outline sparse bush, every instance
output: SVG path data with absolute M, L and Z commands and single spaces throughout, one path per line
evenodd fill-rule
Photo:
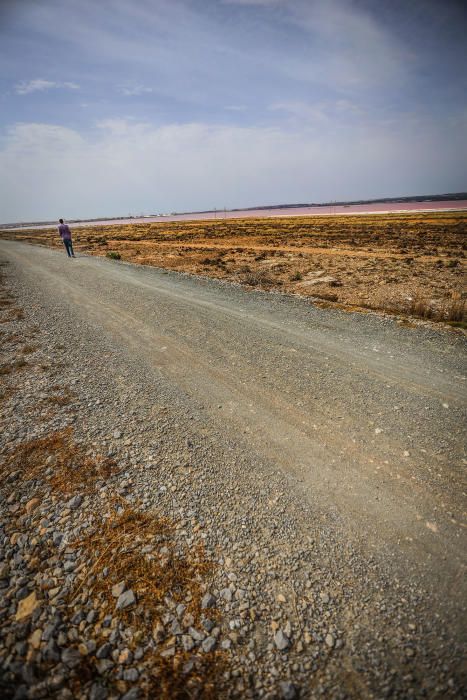
M 455 323 L 464 324 L 466 319 L 466 301 L 459 298 L 454 298 L 453 294 L 453 298 L 449 301 L 445 303 L 443 311 L 444 311 L 444 317 L 448 322 Z
M 22 349 L 22 353 L 25 354 L 30 354 L 34 352 L 38 349 L 38 347 L 34 345 L 26 344 Z
M 420 297 L 415 297 L 411 302 L 409 310 L 409 313 L 420 318 L 429 319 L 434 318 L 436 311 L 432 304 L 431 300 Z
M 270 286 L 278 282 L 266 271 L 264 270 L 259 270 L 255 271 L 248 271 L 242 274 L 240 278 L 241 283 L 250 286 Z
M 320 299 L 331 302 L 336 302 L 340 299 L 339 298 L 337 294 L 327 293 L 313 293 L 313 298 Z
M 28 363 L 22 357 L 13 361 L 12 363 L 4 365 L 0 367 L 0 374 L 3 375 L 10 374 L 16 371 L 23 369 Z
M 110 251 L 106 253 L 106 257 L 107 257 L 114 260 L 120 260 L 121 258 L 121 257 L 120 253 L 114 251 Z
M 203 265 L 208 266 L 220 266 L 224 265 L 224 262 L 220 256 L 213 258 L 206 257 L 201 261 Z
M 408 308 L 401 304 L 395 303 L 382 307 L 372 306 L 368 308 L 383 308 L 391 313 L 405 313 L 420 318 L 435 321 L 446 322 L 452 325 L 457 325 L 464 327 L 466 319 L 466 300 L 462 299 L 460 292 L 452 292 L 452 298 L 443 302 L 439 302 L 419 296 L 410 301 Z
M 290 278 L 290 281 L 301 281 L 303 278 L 303 276 L 301 272 L 300 271 L 296 271 L 295 274 L 294 272 Z

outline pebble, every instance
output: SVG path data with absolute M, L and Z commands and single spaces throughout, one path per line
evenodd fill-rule
M 138 680 L 139 674 L 137 669 L 133 668 L 129 669 L 127 669 L 123 672 L 123 676 L 124 680 L 131 682 L 135 682 Z
M 288 681 L 281 681 L 279 684 L 281 695 L 282 700 L 294 700 L 297 696 L 297 690 L 295 686 L 292 682 Z
M 274 642 L 277 648 L 281 651 L 286 650 L 289 646 L 290 642 L 287 636 L 283 630 L 279 628 L 274 636 Z
M 42 638 L 43 630 L 39 628 L 35 630 L 34 631 L 29 638 L 29 642 L 34 649 L 39 649 Z
M 112 649 L 112 645 L 109 643 L 104 643 L 104 644 L 100 646 L 96 653 L 96 657 L 99 659 L 104 659 L 109 657 L 111 653 Z
M 16 621 L 20 621 L 31 615 L 36 609 L 39 605 L 39 600 L 38 602 L 36 594 L 34 591 L 29 595 L 20 601 L 18 607 L 15 618 L 16 618 Z
M 130 664 L 133 660 L 133 653 L 127 648 L 121 651 L 118 657 L 118 663 L 121 664 Z
M 64 650 L 61 654 L 61 661 L 67 666 L 71 668 L 78 666 L 81 661 L 81 655 L 79 652 L 79 650 L 72 647 L 68 647 L 68 648 Z
M 40 503 L 40 499 L 36 497 L 35 497 L 31 499 L 26 503 L 25 509 L 28 514 L 32 513 L 39 505 Z
M 141 692 L 139 688 L 135 687 L 134 687 L 121 696 L 120 700 L 138 700 L 141 696 Z
M 135 596 L 132 589 L 125 591 L 120 595 L 116 604 L 116 609 L 119 610 L 125 609 L 135 604 L 136 600 Z
M 231 589 L 229 588 L 225 588 L 220 591 L 220 595 L 226 602 L 230 603 L 232 600 L 233 595 Z
M 71 510 L 75 510 L 79 508 L 83 501 L 83 497 L 79 494 L 71 498 L 67 503 L 67 507 Z
M 124 580 L 112 586 L 112 596 L 116 598 L 119 598 L 126 588 L 126 584 Z
M 203 651 L 207 653 L 211 651 L 215 648 L 217 641 L 214 637 L 210 636 L 203 640 L 201 646 L 203 650 Z
M 108 693 L 105 687 L 95 682 L 91 687 L 89 695 L 89 700 L 106 700 L 108 696 Z
M 212 594 L 208 593 L 206 593 L 203 597 L 201 603 L 201 608 L 203 609 L 207 609 L 215 606 L 216 604 L 216 599 Z
M 186 652 L 188 652 L 192 650 L 195 645 L 192 636 L 188 635 L 182 635 L 181 640 L 183 648 Z

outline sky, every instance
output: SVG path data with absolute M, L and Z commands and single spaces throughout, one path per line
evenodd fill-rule
M 0 0 L 0 222 L 192 211 L 219 208 L 467 191 L 467 3 L 446 0 L 105 0 Z

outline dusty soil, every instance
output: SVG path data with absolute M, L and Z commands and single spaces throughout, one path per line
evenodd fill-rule
M 462 212 L 428 213 L 353 216 L 304 217 L 202 221 L 188 221 L 91 227 L 74 231 L 75 250 L 96 255 L 119 254 L 123 260 L 206 276 L 237 281 L 245 285 L 267 289 L 274 289 L 320 300 L 346 308 L 367 308 L 445 321 L 460 325 L 465 324 L 466 240 L 467 214 Z M 55 229 L 4 233 L 0 236 L 56 247 L 62 246 Z
M 2 469 L 7 469 L 0 495 L 2 507 L 0 637 L 0 665 L 8 686 L 21 687 L 19 697 L 116 698 L 157 697 L 152 689 L 169 661 L 167 682 L 177 681 L 180 695 L 158 692 L 164 698 L 208 697 L 205 686 L 214 683 L 214 697 L 242 698 L 459 697 L 466 688 L 462 654 L 465 642 L 465 337 L 425 327 L 410 330 L 382 316 L 318 309 L 303 299 L 245 289 L 218 281 L 82 255 L 70 261 L 60 252 L 2 240 L 0 247 L 6 282 L 2 311 Z M 163 517 L 171 521 L 174 535 L 151 539 L 144 551 L 158 563 L 172 551 L 193 553 L 200 539 L 214 570 L 199 577 L 197 590 L 180 586 L 160 600 L 160 626 L 151 627 L 152 608 L 131 566 L 126 566 L 124 582 L 137 597 L 126 618 L 117 611 L 104 581 L 120 582 L 120 553 L 99 572 L 108 522 L 123 516 L 112 497 L 150 518 L 145 527 L 149 533 Z M 69 427 L 84 465 L 100 456 L 111 459 L 117 471 L 104 478 L 66 481 L 66 462 L 52 445 L 49 460 L 23 475 L 17 454 Z M 208 605 L 188 620 L 186 613 L 197 594 L 213 596 Z M 203 676 L 203 662 L 218 654 L 221 663 L 210 678 Z M 88 549 L 78 545 L 88 533 L 96 538 L 96 525 L 105 534 Z M 27 616 L 22 608 L 34 593 L 34 609 Z M 78 584 L 80 596 L 68 597 Z

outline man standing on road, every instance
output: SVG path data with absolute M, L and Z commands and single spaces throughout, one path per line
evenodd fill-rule
M 59 219 L 60 224 L 58 230 L 66 249 L 68 257 L 75 257 L 73 249 L 72 242 L 71 232 L 68 225 L 64 223 L 62 218 Z

